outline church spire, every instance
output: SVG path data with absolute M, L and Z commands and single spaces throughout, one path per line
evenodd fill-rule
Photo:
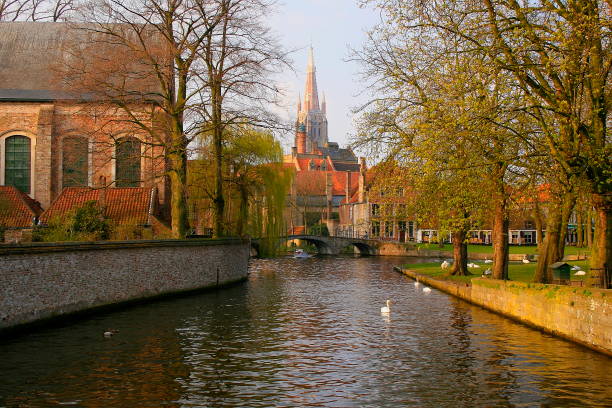
M 309 55 L 306 76 L 306 85 L 305 92 L 304 109 L 307 111 L 319 110 L 319 104 L 317 87 L 316 78 L 316 68 L 314 62 L 314 56 L 313 49 L 311 46 L 309 50 Z
M 323 113 L 326 113 L 326 99 L 324 91 L 322 97 L 321 109 Z

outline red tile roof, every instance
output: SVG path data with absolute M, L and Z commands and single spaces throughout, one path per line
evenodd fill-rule
M 41 216 L 41 223 L 47 223 L 52 218 L 58 216 L 63 216 L 70 211 L 83 205 L 88 201 L 104 201 L 105 211 L 105 216 L 112 221 L 118 224 L 130 224 L 145 225 L 149 223 L 149 212 L 156 209 L 157 203 L 151 200 L 156 200 L 156 196 L 151 188 L 119 188 L 97 189 L 77 187 L 70 187 L 64 189 L 60 195 Z M 105 192 L 105 198 L 101 193 Z
M 0 186 L 0 225 L 10 228 L 27 228 L 32 227 L 34 218 L 39 216 L 43 212 L 38 202 L 37 202 L 24 193 L 12 186 Z

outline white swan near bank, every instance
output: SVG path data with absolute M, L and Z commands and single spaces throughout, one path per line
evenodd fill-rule
M 486 259 L 484 262 L 485 264 L 489 264 L 493 263 L 493 260 Z
M 586 274 L 586 272 L 581 270 L 579 271 L 578 271 L 573 275 L 578 276 L 582 276 Z
M 525 264 L 529 264 L 531 262 L 526 258 L 525 258 L 521 261 Z
M 415 287 L 417 287 L 421 284 L 417 281 L 415 281 L 414 284 Z
M 431 288 L 427 287 L 424 287 L 423 290 L 424 293 L 428 293 L 431 292 Z
M 381 314 L 389 314 L 390 312 L 390 300 L 386 300 L 386 306 L 381 307 Z

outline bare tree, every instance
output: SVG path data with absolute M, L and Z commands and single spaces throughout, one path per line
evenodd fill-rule
M 272 79 L 274 74 L 289 63 L 287 55 L 262 21 L 275 2 L 270 0 L 210 0 L 209 3 L 219 10 L 223 18 L 217 25 L 210 25 L 199 53 L 203 67 L 200 77 L 204 86 L 200 93 L 203 103 L 199 112 L 202 124 L 201 131 L 212 134 L 212 140 L 215 168 L 214 220 L 213 231 L 214 236 L 222 236 L 224 232 L 223 224 L 225 205 L 223 190 L 223 147 L 226 130 L 246 125 L 262 128 L 278 128 L 281 122 L 268 108 L 272 105 L 277 104 L 280 90 Z
M 76 8 L 76 0 L 0 0 L 0 21 L 54 21 L 54 22 L 66 20 L 72 15 Z

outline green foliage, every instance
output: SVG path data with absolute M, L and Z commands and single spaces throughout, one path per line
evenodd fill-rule
M 329 232 L 326 224 L 320 223 L 313 225 L 308 228 L 308 234 L 310 235 L 325 236 L 329 236 Z
M 99 207 L 97 201 L 88 201 L 82 206 L 71 211 L 63 217 L 55 217 L 50 220 L 48 226 L 38 227 L 34 230 L 33 237 L 34 241 L 50 242 L 73 241 L 89 241 L 104 240 L 108 238 L 111 230 L 111 225 L 105 218 L 103 212 Z

